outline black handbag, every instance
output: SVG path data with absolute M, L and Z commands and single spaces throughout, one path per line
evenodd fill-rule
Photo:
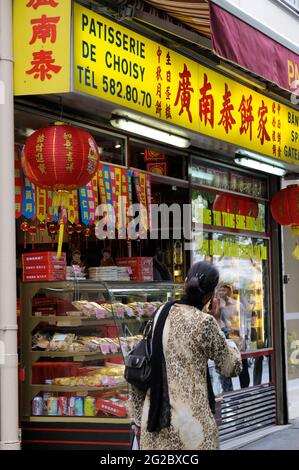
M 125 369 L 124 376 L 127 382 L 142 391 L 147 391 L 148 387 L 149 388 L 151 376 L 151 355 L 152 349 L 151 345 L 153 324 L 153 319 L 150 319 L 147 324 L 144 331 L 142 340 L 132 350 L 125 359 Z

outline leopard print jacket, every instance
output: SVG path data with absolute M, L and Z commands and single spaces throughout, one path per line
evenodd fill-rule
M 166 363 L 171 411 L 171 426 L 156 433 L 150 433 L 146 430 L 150 399 L 150 390 L 145 394 L 132 387 L 130 389 L 130 399 L 132 416 L 137 426 L 141 426 L 141 450 L 185 450 L 218 449 L 218 432 L 216 423 L 209 406 L 207 388 L 207 359 L 213 360 L 221 375 L 228 377 L 239 375 L 242 370 L 242 361 L 238 349 L 228 344 L 215 319 L 210 315 L 206 314 L 191 306 L 175 304 L 171 309 L 165 324 L 163 335 L 163 349 Z

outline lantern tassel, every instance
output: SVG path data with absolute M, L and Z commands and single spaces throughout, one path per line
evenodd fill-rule
M 57 253 L 57 257 L 61 257 L 62 253 L 62 248 L 64 233 L 64 222 L 62 217 L 61 216 L 59 223 L 59 231 L 58 244 Z
M 293 237 L 299 236 L 299 226 L 297 225 L 292 225 L 291 228 L 291 232 Z
M 295 245 L 295 247 L 292 254 L 293 254 L 293 257 L 298 260 L 299 260 L 299 247 L 297 242 Z

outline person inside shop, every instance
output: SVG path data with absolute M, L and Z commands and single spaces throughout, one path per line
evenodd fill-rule
M 87 275 L 87 266 L 86 264 L 83 260 L 82 255 L 80 251 L 76 249 L 72 253 L 71 266 L 76 267 L 76 266 L 80 268 L 82 275 Z
M 158 247 L 155 252 L 154 256 L 153 257 L 153 274 L 154 280 L 159 281 L 172 281 L 172 276 L 168 268 L 164 262 L 164 254 L 163 250 L 159 247 Z
M 115 266 L 115 263 L 111 255 L 111 253 L 110 249 L 106 248 L 105 247 L 102 251 L 102 258 L 100 264 L 101 267 L 106 267 Z
M 152 369 L 150 386 L 147 392 L 142 392 L 134 386 L 130 387 L 130 397 L 135 424 L 141 428 L 140 446 L 142 450 L 210 450 L 218 448 L 218 432 L 217 425 L 209 404 L 207 367 L 208 359 L 213 360 L 223 376 L 237 376 L 242 371 L 242 363 L 240 353 L 236 345 L 231 340 L 226 340 L 214 316 L 219 308 L 219 298 L 211 306 L 211 314 L 203 312 L 204 306 L 210 303 L 219 279 L 219 272 L 211 263 L 199 262 L 192 266 L 185 281 L 185 293 L 180 301 L 174 301 L 167 310 L 161 306 L 154 318 L 154 327 L 152 343 Z M 164 311 L 168 312 L 166 317 Z
M 234 299 L 232 286 L 227 283 L 221 283 L 218 287 L 217 292 L 217 296 L 219 299 L 220 308 L 217 320 L 221 328 L 227 339 L 237 338 L 240 340 L 244 336 L 244 340 L 239 345 L 240 349 L 244 349 L 245 335 L 240 334 L 240 323 L 245 314 L 245 308 L 242 302 L 238 303 L 236 299 Z M 247 388 L 250 383 L 250 377 L 248 369 L 248 359 L 242 359 L 243 368 L 241 373 L 239 376 L 240 388 Z M 233 385 L 230 377 L 226 377 L 220 374 L 220 380 L 223 392 L 233 391 Z

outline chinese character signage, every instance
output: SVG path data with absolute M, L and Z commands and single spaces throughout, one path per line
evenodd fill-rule
M 16 0 L 14 4 L 14 51 L 15 67 L 14 71 L 15 81 L 15 95 L 24 95 L 70 92 L 70 47 L 71 35 L 70 31 L 71 17 L 71 0 Z
M 235 144 L 235 145 L 291 163 L 299 164 L 299 113 L 294 110 L 248 88 L 173 51 L 91 11 L 75 3 L 74 10 L 74 85 L 76 91 L 83 92 L 133 110 L 141 112 L 175 125 Z

